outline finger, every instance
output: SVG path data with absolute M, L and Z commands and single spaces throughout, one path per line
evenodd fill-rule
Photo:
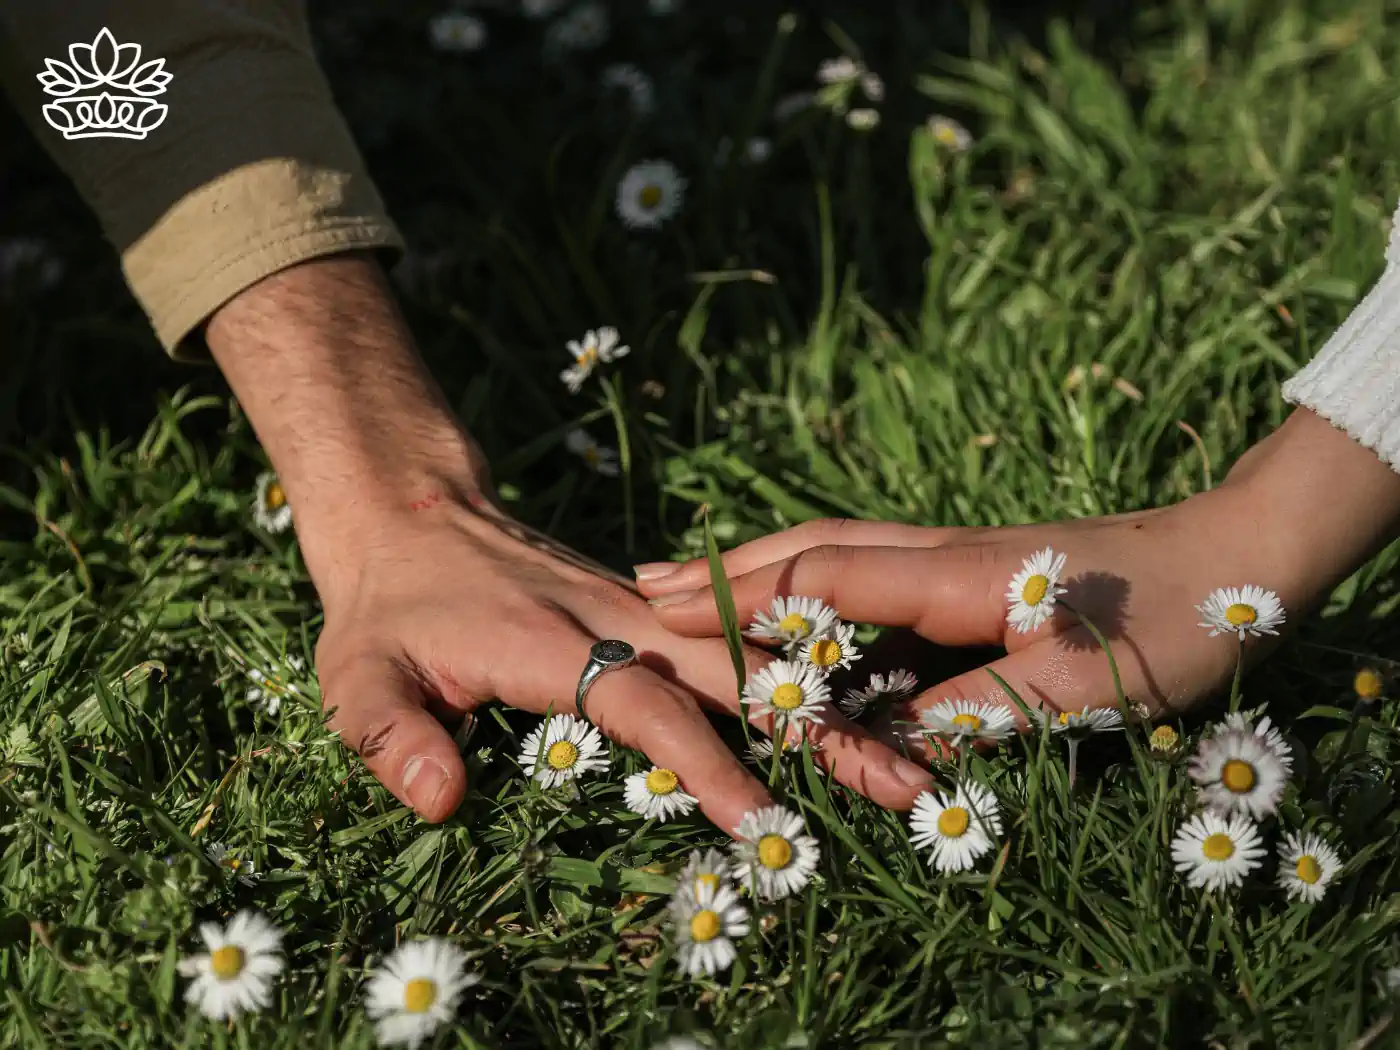
M 746 813 L 773 803 L 770 796 L 719 737 L 693 698 L 640 663 L 601 675 L 592 686 L 585 701 L 585 716 L 605 735 L 620 744 L 643 752 L 653 763 L 675 772 L 684 790 L 698 799 L 703 814 L 721 829 L 732 834 Z M 530 652 L 511 662 L 492 684 L 494 694 L 509 705 L 541 713 L 576 714 L 574 692 L 579 677 L 591 657 L 589 651 L 595 639 L 574 628 L 560 628 L 552 637 L 532 637 Z
M 722 554 L 721 558 L 727 576 L 731 578 L 788 558 L 810 548 L 823 545 L 932 547 L 948 542 L 957 533 L 970 530 L 931 528 L 897 523 L 848 519 L 821 519 L 803 523 L 792 528 L 745 543 Z M 701 588 L 709 584 L 709 564 L 704 557 L 681 564 L 669 562 L 644 564 L 634 567 L 638 588 L 647 598 Z
M 998 545 L 975 543 L 929 548 L 818 546 L 731 580 L 731 589 L 740 623 L 746 625 L 777 596 L 802 595 L 817 597 L 833 607 L 844 620 L 914 628 L 922 637 L 946 645 L 1000 644 L 1006 628 L 1004 592 L 1024 553 Z M 677 595 L 667 596 L 667 604 L 654 606 L 659 622 L 676 634 L 713 637 L 721 628 L 712 590 L 708 586 L 677 602 Z
M 816 752 L 814 758 L 823 767 L 834 772 L 837 780 L 887 808 L 908 809 L 921 791 L 929 789 L 934 781 L 929 770 L 904 758 L 843 717 L 832 702 L 823 718 L 823 725 L 808 732 Z M 725 643 L 717 639 L 682 640 L 659 632 L 654 639 L 643 629 L 637 636 L 665 651 L 669 666 L 660 672 L 669 679 L 681 684 L 707 708 L 740 717 L 739 693 L 743 683 L 736 683 L 735 674 Z M 774 657 L 753 648 L 745 648 L 746 673 L 750 675 L 771 661 Z M 754 717 L 750 722 L 772 738 L 777 728 L 772 717 Z
M 350 663 L 327 669 L 321 677 L 325 708 L 335 710 L 328 724 L 361 758 L 373 775 L 404 804 L 409 806 L 427 821 L 440 822 L 452 814 L 462 802 L 466 786 L 465 770 L 456 745 L 442 724 L 424 709 L 425 698 L 415 678 L 391 658 L 365 656 Z

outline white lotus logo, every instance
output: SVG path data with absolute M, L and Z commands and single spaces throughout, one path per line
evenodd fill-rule
M 45 105 L 42 110 L 45 121 L 68 140 L 103 137 L 142 140 L 165 120 L 169 108 L 153 98 L 163 93 L 174 76 L 164 69 L 164 58 L 141 63 L 142 47 L 138 44 L 120 44 L 104 26 L 91 43 L 69 45 L 69 61 L 45 59 L 46 70 L 36 75 L 46 93 L 60 100 Z

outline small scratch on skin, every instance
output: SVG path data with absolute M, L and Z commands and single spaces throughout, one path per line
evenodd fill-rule
M 410 510 L 415 511 L 425 510 L 442 502 L 442 497 L 441 493 L 435 491 L 430 493 L 422 499 L 414 500 L 410 505 Z

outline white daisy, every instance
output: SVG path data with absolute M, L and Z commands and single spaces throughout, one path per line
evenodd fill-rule
M 282 487 L 274 472 L 264 472 L 257 477 L 253 511 L 256 524 L 268 532 L 276 534 L 284 531 L 290 526 L 292 519 L 292 510 Z
M 179 961 L 178 970 L 182 975 L 193 979 L 186 989 L 184 997 L 207 1017 L 216 1020 L 235 1017 L 240 1013 L 265 1009 L 271 998 L 271 979 L 283 970 L 284 962 L 280 952 L 281 932 L 260 913 L 240 910 L 224 929 L 213 923 L 203 923 L 198 930 L 208 952 Z
M 912 671 L 898 668 L 888 675 L 872 674 L 867 686 L 862 689 L 848 689 L 844 697 L 838 698 L 836 702 L 843 714 L 852 719 L 859 718 L 874 705 L 881 707 L 907 699 L 917 689 L 917 680 Z
M 1227 587 L 1214 590 L 1196 610 L 1204 617 L 1199 626 L 1209 628 L 1209 635 L 1236 634 L 1242 642 L 1247 635 L 1278 634 L 1277 628 L 1285 622 L 1285 610 L 1276 593 L 1251 584 L 1241 588 Z
M 1267 715 L 1260 717 L 1257 723 L 1241 712 L 1226 713 L 1223 725 L 1225 730 L 1239 730 L 1253 733 L 1264 745 L 1270 749 L 1286 771 L 1291 776 L 1292 764 L 1291 750 L 1282 733 L 1272 725 L 1270 719 Z
M 681 790 L 678 776 L 669 769 L 655 767 L 647 772 L 639 772 L 628 776 L 624 782 L 624 796 L 627 807 L 633 812 L 647 818 L 664 822 L 675 816 L 683 816 L 691 812 L 698 805 L 698 799 Z
M 551 23 L 545 32 L 544 50 L 547 57 L 556 58 L 569 51 L 592 50 L 604 44 L 609 38 L 611 29 L 609 13 L 605 5 L 595 0 L 577 6 L 563 16 Z
M 559 8 L 563 6 L 564 0 L 521 0 L 521 13 L 531 19 L 540 20 L 553 15 Z
M 565 446 L 569 451 L 583 459 L 586 466 L 600 475 L 614 477 L 621 473 L 617 450 L 599 444 L 585 431 L 575 428 L 565 436 Z
M 953 873 L 970 870 L 979 858 L 994 849 L 1002 831 L 999 804 L 992 790 L 974 781 L 959 785 L 953 797 L 924 791 L 916 798 L 911 816 L 911 846 L 930 849 L 929 863 L 940 872 Z
M 677 884 L 677 894 L 688 890 L 691 894 L 698 894 L 703 887 L 716 890 L 730 878 L 730 865 L 728 859 L 719 849 L 708 848 L 703 851 L 693 850 L 685 866 L 679 874 Z
M 1087 706 L 1079 711 L 1056 711 L 1039 708 L 1031 708 L 1031 714 L 1039 726 L 1048 722 L 1053 734 L 1066 734 L 1073 738 L 1082 738 L 1094 733 L 1118 730 L 1124 727 L 1121 712 L 1116 708 L 1091 708 Z
M 1227 817 L 1208 810 L 1190 818 L 1178 830 L 1173 839 L 1172 854 L 1177 870 L 1187 876 L 1189 886 L 1217 890 L 1240 884 L 1246 875 L 1258 867 L 1265 852 L 1257 826 L 1246 816 L 1238 813 Z
M 737 956 L 733 941 L 749 933 L 749 917 L 732 887 L 724 884 L 713 886 L 702 884 L 693 891 L 684 888 L 671 899 L 670 910 L 678 943 L 677 959 L 684 973 L 713 975 L 729 967 Z
M 248 669 L 248 676 L 254 683 L 245 691 L 245 701 L 255 706 L 263 706 L 270 716 L 278 715 L 283 697 L 289 694 L 300 694 L 299 688 L 294 684 L 282 681 L 280 677 L 267 674 L 256 667 Z M 286 659 L 287 667 L 298 673 L 305 669 L 305 660 L 298 655 L 289 655 Z
M 940 115 L 934 115 L 927 120 L 927 129 L 938 144 L 956 153 L 964 152 L 972 145 L 973 137 L 966 127 L 952 118 Z
M 1249 728 L 1227 728 L 1201 740 L 1188 768 L 1189 775 L 1201 788 L 1201 795 L 1210 809 L 1226 814 L 1237 812 L 1247 813 L 1258 820 L 1275 813 L 1288 779 L 1288 771 L 1269 744 Z
M 754 708 L 750 712 L 784 718 L 790 724 L 806 721 L 822 723 L 827 704 L 830 700 L 830 690 L 819 670 L 809 664 L 785 660 L 775 660 L 752 674 L 746 683 L 743 691 L 745 697 Z
M 838 668 L 849 668 L 852 662 L 861 657 L 852 640 L 855 632 L 855 625 L 847 624 L 833 627 L 819 635 L 809 638 L 801 647 L 801 658 L 825 675 Z
M 817 69 L 816 78 L 818 82 L 827 85 L 846 83 L 856 80 L 865 70 L 863 65 L 850 57 L 844 55 L 839 57 L 822 61 Z
M 820 858 L 820 849 L 815 838 L 805 834 L 801 817 L 781 806 L 773 805 L 745 814 L 735 833 L 739 840 L 733 844 L 732 876 L 759 898 L 773 900 L 784 898 L 796 892 L 810 881 Z
M 1314 903 L 1324 896 L 1328 887 L 1341 869 L 1342 862 L 1338 851 L 1320 836 L 1314 833 L 1299 834 L 1289 833 L 1279 848 L 1278 885 L 1285 890 L 1290 899 L 1303 900 Z
M 478 17 L 462 12 L 448 12 L 433 17 L 429 24 L 430 39 L 436 50 L 452 52 L 475 52 L 486 44 L 487 30 L 485 23 Z
M 379 1045 L 402 1044 L 415 1049 L 439 1028 L 453 1020 L 464 990 L 480 982 L 480 977 L 465 972 L 466 956 L 457 946 L 443 939 L 431 938 L 402 943 L 375 971 L 366 984 L 366 1013 L 374 1020 Z
M 1033 632 L 1052 615 L 1057 598 L 1065 593 L 1065 588 L 1059 586 L 1060 576 L 1064 569 L 1066 556 L 1062 554 L 1057 555 L 1048 547 L 1025 559 L 1021 568 L 1011 580 L 1006 596 L 1010 605 L 1006 621 L 1020 633 Z
M 600 363 L 610 363 L 626 356 L 631 350 L 627 345 L 619 345 L 619 334 L 617 328 L 605 326 L 595 330 L 588 330 L 582 340 L 570 340 L 566 345 L 574 360 L 574 364 L 560 373 L 560 378 L 565 384 L 571 394 L 578 394 L 585 381 Z
M 846 124 L 854 130 L 863 131 L 872 130 L 878 126 L 881 118 L 878 111 L 870 108 L 853 108 L 846 115 Z
M 920 713 L 920 721 L 932 732 L 956 744 L 963 740 L 998 741 L 1008 736 L 1015 731 L 1015 720 L 1011 709 L 1003 705 L 980 701 L 946 699 Z
M 748 749 L 748 758 L 754 764 L 761 766 L 768 766 L 774 754 L 774 742 L 770 739 L 762 736 L 753 738 Z M 804 736 L 790 727 L 781 750 L 781 758 L 785 761 L 801 754 L 803 749 Z M 810 742 L 811 751 L 814 755 L 823 749 L 823 745 L 816 742 Z M 827 773 L 826 768 L 819 764 L 814 764 L 819 773 Z
M 223 843 L 213 842 L 206 849 L 206 854 L 212 862 L 234 875 L 240 883 L 249 886 L 256 884 L 258 874 L 254 862 L 234 855 Z
M 815 95 L 809 91 L 799 91 L 785 95 L 775 103 L 773 111 L 773 119 L 780 123 L 785 123 L 802 112 L 811 108 L 815 100 Z
M 527 736 L 522 747 L 519 760 L 527 776 L 537 779 L 545 789 L 549 789 L 575 779 L 585 773 L 606 770 L 609 761 L 604 743 L 597 729 L 589 723 L 570 714 L 558 714 L 551 717 Z
M 839 623 L 837 613 L 818 598 L 803 596 L 780 596 L 774 598 L 768 611 L 756 611 L 754 620 L 745 633 L 755 639 L 781 642 L 790 652 L 812 637 L 823 635 Z
M 653 80 L 635 65 L 630 63 L 618 63 L 606 67 L 601 74 L 601 82 L 605 88 L 622 90 L 626 93 L 631 111 L 638 116 L 647 116 L 655 110 L 654 87 Z
M 630 228 L 656 228 L 676 215 L 683 203 L 687 182 L 673 163 L 665 160 L 650 160 L 633 165 L 619 182 L 616 195 L 616 210 L 623 223 Z

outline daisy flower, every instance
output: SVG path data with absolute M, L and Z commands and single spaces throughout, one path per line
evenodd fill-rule
M 828 85 L 848 83 L 857 79 L 865 71 L 864 66 L 848 56 L 843 55 L 836 58 L 824 60 L 819 64 L 816 74 L 817 81 L 822 84 Z
M 206 849 L 206 854 L 212 862 L 230 872 L 244 885 L 251 886 L 257 881 L 258 875 L 254 862 L 236 857 L 223 843 L 213 842 Z
M 537 779 L 545 789 L 549 789 L 575 779 L 585 773 L 605 770 L 608 766 L 608 758 L 603 740 L 595 726 L 573 715 L 559 714 L 551 717 L 527 736 L 522 747 L 519 760 L 527 776 Z
M 565 384 L 571 394 L 577 394 L 585 381 L 600 363 L 610 363 L 626 356 L 631 348 L 625 345 L 618 346 L 619 334 L 617 328 L 607 326 L 594 330 L 588 330 L 582 340 L 570 340 L 566 345 L 574 360 L 574 364 L 560 373 L 560 378 Z
M 257 477 L 253 510 L 255 523 L 267 532 L 275 534 L 283 532 L 290 526 L 292 519 L 292 510 L 282 487 L 274 472 L 265 472 Z
M 800 113 L 810 109 L 814 103 L 815 97 L 811 91 L 799 91 L 785 95 L 775 103 L 772 115 L 774 120 L 780 123 L 785 123 Z
M 775 660 L 752 674 L 744 686 L 744 696 L 751 705 L 756 705 L 758 714 L 767 714 L 786 719 L 789 725 L 797 722 L 810 721 L 821 724 L 830 695 L 830 690 L 819 670 L 809 664 L 785 660 Z
M 966 127 L 952 118 L 940 115 L 936 115 L 929 118 L 926 125 L 929 132 L 936 142 L 953 152 L 958 153 L 964 152 L 972 145 L 973 137 Z
M 867 686 L 862 689 L 848 689 L 844 697 L 838 698 L 836 702 L 843 714 L 852 719 L 860 718 L 873 706 L 881 706 L 906 699 L 917 689 L 917 678 L 910 670 L 900 669 L 891 672 L 888 676 L 872 674 Z
M 1180 745 L 1180 735 L 1174 727 L 1167 725 L 1160 725 L 1153 730 L 1149 737 L 1149 745 L 1152 752 L 1163 755 L 1170 755 L 1175 753 Z
M 790 652 L 810 638 L 823 635 L 839 623 L 837 613 L 818 598 L 802 596 L 780 596 L 774 598 L 768 611 L 756 612 L 753 622 L 745 633 L 757 640 L 781 642 Z
M 683 816 L 691 812 L 698 805 L 698 799 L 681 790 L 679 779 L 673 771 L 655 766 L 649 772 L 638 772 L 627 777 L 624 782 L 624 796 L 627 807 L 633 812 L 647 818 L 664 822 L 676 816 Z
M 991 790 L 974 781 L 959 785 L 953 797 L 924 791 L 916 798 L 911 815 L 911 844 L 916 848 L 929 848 L 929 863 L 941 873 L 955 873 L 971 869 L 979 858 L 994 849 L 1002 828 L 998 801 Z
M 1020 633 L 1030 633 L 1039 628 L 1053 613 L 1057 598 L 1065 593 L 1065 588 L 1058 585 L 1067 558 L 1048 547 L 1024 559 L 1021 568 L 1011 580 L 1006 596 L 1009 606 L 1007 622 Z
M 1118 708 L 1091 708 L 1087 706 L 1079 711 L 1067 711 L 1056 712 L 1040 708 L 1031 709 L 1031 715 L 1039 725 L 1048 722 L 1053 734 L 1067 734 L 1074 738 L 1082 738 L 1093 733 L 1120 730 L 1124 724 Z
M 1299 834 L 1289 833 L 1279 848 L 1279 866 L 1277 882 L 1290 899 L 1315 903 L 1325 895 L 1327 888 L 1341 869 L 1342 863 L 1339 852 L 1316 833 Z
M 605 88 L 622 90 L 626 93 L 632 112 L 639 116 L 646 116 L 652 113 L 655 107 L 654 92 L 654 85 L 650 77 L 635 65 L 630 63 L 618 63 L 606 67 L 601 74 L 601 82 Z
M 435 16 L 429 22 L 429 33 L 432 44 L 438 51 L 455 52 L 473 52 L 482 48 L 486 42 L 487 32 L 485 23 L 478 17 L 463 12 L 450 12 Z
M 1258 867 L 1265 852 L 1257 826 L 1246 816 L 1238 813 L 1227 817 L 1210 811 L 1206 811 L 1189 818 L 1178 830 L 1173 839 L 1172 855 L 1179 873 L 1186 875 L 1189 886 L 1215 890 L 1239 885 L 1247 874 Z
M 774 744 L 772 740 L 764 737 L 755 737 L 748 748 L 748 758 L 754 765 L 767 766 L 774 755 Z M 781 750 L 781 759 L 787 760 L 802 753 L 803 735 L 794 731 L 794 727 L 790 727 Z M 822 750 L 823 744 L 811 741 L 811 750 L 814 755 Z M 819 773 L 828 772 L 821 764 L 813 763 Z
M 1385 686 L 1385 677 L 1380 671 L 1372 667 L 1364 667 L 1356 672 L 1353 681 L 1353 691 L 1359 700 L 1370 702 L 1377 700 L 1382 696 Z
M 670 910 L 678 943 L 677 958 L 683 971 L 691 975 L 713 975 L 729 967 L 737 956 L 733 941 L 749 933 L 749 917 L 732 887 L 721 883 L 717 886 L 702 884 L 692 892 L 687 889 L 679 892 L 671 899 Z
M 375 971 L 366 984 L 366 1012 L 374 1021 L 379 1045 L 402 1044 L 414 1049 L 427 1039 L 441 1026 L 453 1020 L 464 990 L 478 983 L 480 977 L 465 972 L 466 955 L 457 947 L 444 939 L 431 938 L 402 943 Z
M 956 700 L 945 700 L 920 713 L 920 720 L 930 731 L 955 743 L 966 740 L 998 741 L 1011 734 L 1015 728 L 1015 720 L 1011 709 L 1005 706 L 984 701 Z
M 1285 622 L 1285 610 L 1276 593 L 1252 584 L 1241 588 L 1227 587 L 1214 590 L 1196 610 L 1204 617 L 1198 626 L 1209 628 L 1209 635 L 1213 637 L 1219 634 L 1237 634 L 1242 643 L 1248 635 L 1277 635 L 1277 628 Z
M 694 850 L 678 877 L 677 894 L 687 890 L 693 894 L 698 894 L 703 887 L 715 891 L 729 879 L 730 865 L 726 857 L 720 850 L 708 847 L 705 851 Z
M 605 5 L 596 1 L 581 4 L 551 24 L 545 32 L 544 49 L 546 56 L 556 58 L 568 51 L 593 50 L 605 43 L 610 35 L 610 17 Z
M 1189 775 L 1201 787 L 1201 794 L 1208 808 L 1226 814 L 1242 811 L 1259 820 L 1275 812 L 1287 782 L 1289 771 L 1266 741 L 1248 728 L 1229 728 L 1202 739 L 1188 769 Z
M 878 111 L 868 108 L 856 108 L 850 110 L 846 116 L 846 122 L 853 130 L 866 131 L 872 130 L 880 124 L 880 115 Z
M 1287 772 L 1291 774 L 1292 763 L 1291 750 L 1281 732 L 1271 724 L 1270 718 L 1266 714 L 1256 723 L 1249 717 L 1240 712 L 1226 714 L 1223 724 L 1225 730 L 1238 730 L 1252 733 L 1267 747 L 1272 751 Z
M 628 170 L 618 184 L 616 199 L 617 214 L 626 226 L 633 229 L 658 227 L 676 215 L 683 203 L 687 181 L 670 161 L 652 160 L 638 163 Z
M 773 805 L 745 814 L 736 830 L 739 841 L 733 844 L 733 877 L 761 899 L 777 900 L 795 893 L 810 881 L 820 857 L 820 850 L 816 839 L 804 833 L 802 818 L 784 807 Z
M 808 639 L 800 648 L 802 659 L 825 675 L 838 668 L 849 668 L 852 662 L 860 658 L 860 654 L 852 641 L 855 631 L 855 625 L 847 624 L 833 627 L 819 635 Z
M 601 445 L 584 430 L 576 428 L 568 432 L 565 438 L 565 446 L 567 450 L 583 459 L 586 466 L 594 472 L 604 476 L 615 477 L 621 473 L 617 450 Z
M 248 669 L 248 676 L 255 683 L 246 690 L 245 699 L 249 704 L 263 706 L 271 717 L 278 714 L 283 697 L 289 694 L 299 694 L 300 690 L 293 684 L 283 682 L 279 677 L 267 674 L 256 667 Z M 286 665 L 293 671 L 300 673 L 305 667 L 305 659 L 296 655 L 289 655 L 286 659 Z
M 179 961 L 178 970 L 182 975 L 193 979 L 186 989 L 184 997 L 209 1019 L 220 1020 L 265 1008 L 271 999 L 271 979 L 283 969 L 284 961 L 280 953 L 281 932 L 260 913 L 240 910 L 224 929 L 214 923 L 203 923 L 198 930 L 207 952 Z
M 865 71 L 859 78 L 859 85 L 861 90 L 868 99 L 873 102 L 878 102 L 883 100 L 885 96 L 885 86 L 882 78 L 877 74 L 871 71 Z

